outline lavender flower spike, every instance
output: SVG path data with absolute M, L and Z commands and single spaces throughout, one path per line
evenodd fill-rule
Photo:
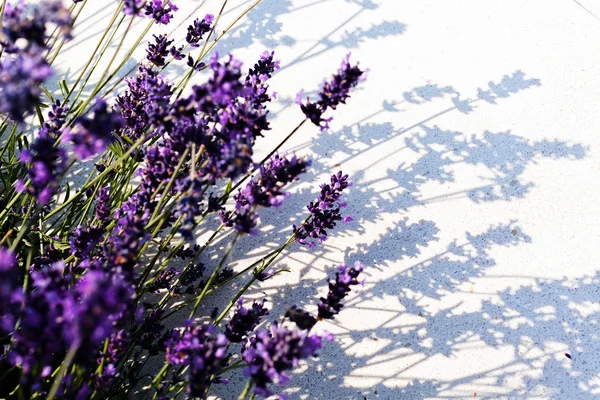
M 18 265 L 17 260 L 13 252 L 7 249 L 0 247 L 0 336 L 12 331 L 15 325 L 16 321 L 23 299 L 23 295 L 18 280 Z
M 211 325 L 202 325 L 194 327 L 189 320 L 182 332 L 174 330 L 172 338 L 166 342 L 167 351 L 166 356 L 168 362 L 173 365 L 182 365 L 189 366 L 188 379 L 189 383 L 188 390 L 191 396 L 205 398 L 208 387 L 213 383 L 223 382 L 218 376 L 225 364 L 228 340 L 222 333 L 216 333 L 215 327 Z
M 343 306 L 341 302 L 351 290 L 350 286 L 358 284 L 357 277 L 363 270 L 363 266 L 358 260 L 352 268 L 345 265 L 340 265 L 334 282 L 329 282 L 329 291 L 326 298 L 321 298 L 318 307 L 318 313 L 319 319 L 333 319 L 334 315 L 338 314 Z
M 316 125 L 323 130 L 329 128 L 328 124 L 332 119 L 331 117 L 326 119 L 322 115 L 330 108 L 335 110 L 339 104 L 345 104 L 346 100 L 350 97 L 350 90 L 357 86 L 364 78 L 365 71 L 360 69 L 357 65 L 351 66 L 349 61 L 350 53 L 344 59 L 337 73 L 333 75 L 330 81 L 325 81 L 319 95 L 319 99 L 316 103 L 312 103 L 308 98 L 305 105 L 302 102 L 302 93 L 298 94 L 296 101 L 301 107 L 302 112 Z
M 269 330 L 262 329 L 258 331 L 255 337 L 251 338 L 250 343 L 242 354 L 243 358 L 249 365 L 244 374 L 251 378 L 255 385 L 255 393 L 260 396 L 268 397 L 274 394 L 268 384 L 285 385 L 290 379 L 286 372 L 296 367 L 301 360 L 316 356 L 316 352 L 323 347 L 323 338 L 330 339 L 315 334 L 311 335 L 307 331 L 296 329 L 291 330 L 273 321 Z
M 268 314 L 268 310 L 264 306 L 265 301 L 264 299 L 260 302 L 253 302 L 251 308 L 247 308 L 243 306 L 243 296 L 237 302 L 235 311 L 231 319 L 226 328 L 225 334 L 231 343 L 240 343 L 260 322 L 260 318 Z
M 343 219 L 339 210 L 347 204 L 340 201 L 342 192 L 351 185 L 347 180 L 348 176 L 339 171 L 338 173 L 331 176 L 330 183 L 321 185 L 321 191 L 315 202 L 310 202 L 307 208 L 310 211 L 311 215 L 308 221 L 299 227 L 294 226 L 296 239 L 299 243 L 310 246 L 314 246 L 315 242 L 305 240 L 308 238 L 319 239 L 324 242 L 327 238 L 327 230 L 335 227 L 338 221 L 348 222 L 352 220 L 350 216 Z

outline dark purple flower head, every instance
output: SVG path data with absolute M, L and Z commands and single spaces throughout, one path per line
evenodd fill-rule
M 316 103 L 312 103 L 308 98 L 305 105 L 302 102 L 302 93 L 298 94 L 297 101 L 301 106 L 302 111 L 312 122 L 323 130 L 328 128 L 328 124 L 332 118 L 323 119 L 323 114 L 330 108 L 335 110 L 339 104 L 345 104 L 346 100 L 350 97 L 350 90 L 357 86 L 360 81 L 364 80 L 365 71 L 360 69 L 357 65 L 351 66 L 349 61 L 350 53 L 344 59 L 337 73 L 333 75 L 330 81 L 325 81 L 319 95 L 319 99 Z
M 68 322 L 65 327 L 65 335 L 70 344 L 77 343 L 80 347 L 79 357 L 85 362 L 91 362 L 95 359 L 97 350 L 101 343 L 112 334 L 114 328 L 127 309 L 132 306 L 134 297 L 134 287 L 116 273 L 98 270 L 88 270 L 84 276 L 80 278 L 75 289 L 77 299 L 73 306 L 66 312 Z
M 175 330 L 170 340 L 166 344 L 166 360 L 173 365 L 183 365 L 188 366 L 188 390 L 191 396 L 205 398 L 208 387 L 213 383 L 219 383 L 218 376 L 226 365 L 226 361 L 228 340 L 224 334 L 216 332 L 216 328 L 211 325 L 205 325 L 193 326 L 190 320 L 182 331 Z
M 119 113 L 112 111 L 104 100 L 97 100 L 95 105 L 92 107 L 93 117 L 80 117 L 75 121 L 75 126 L 65 138 L 73 142 L 73 150 L 79 159 L 85 159 L 95 155 L 104 151 L 115 138 L 114 133 L 122 128 L 124 122 Z
M 39 203 L 44 205 L 48 203 L 58 188 L 58 180 L 66 168 L 67 158 L 66 152 L 61 148 L 55 145 L 55 139 L 49 136 L 41 130 L 38 136 L 29 147 L 29 149 L 21 151 L 20 158 L 21 163 L 28 165 L 27 173 L 30 183 L 26 189 L 24 182 L 17 182 L 17 189 L 21 191 L 27 190 L 29 193 L 36 197 Z
M 170 99 L 172 92 L 172 87 L 165 78 L 156 71 L 149 67 L 140 65 L 137 76 L 127 80 L 128 90 L 117 98 L 117 105 L 125 122 L 125 128 L 123 134 L 133 140 L 137 140 L 153 126 L 160 124 L 164 120 L 168 113 L 170 106 Z
M 110 217 L 110 195 L 108 187 L 104 187 L 99 190 L 96 204 L 95 209 L 95 214 L 98 221 L 102 224 L 106 223 Z
M 141 13 L 142 9 L 140 6 L 140 2 L 141 4 L 142 0 L 124 0 L 124 6 L 123 10 L 124 14 L 132 16 L 139 16 Z
M 170 288 L 174 280 L 180 273 L 174 268 L 170 268 L 165 270 L 164 270 L 157 275 L 155 279 L 148 287 L 148 291 L 151 293 L 156 293 L 162 289 L 166 289 Z
M 225 334 L 231 343 L 241 343 L 254 329 L 260 322 L 260 319 L 264 316 L 268 314 L 268 310 L 264 306 L 265 301 L 264 299 L 260 302 L 253 302 L 251 308 L 247 308 L 243 306 L 243 296 L 236 302 L 236 307 L 233 315 L 226 327 Z
M 344 265 L 340 265 L 334 281 L 329 282 L 329 291 L 326 298 L 321 298 L 318 307 L 318 315 L 320 319 L 333 319 L 334 315 L 338 314 L 343 306 L 341 302 L 351 290 L 350 286 L 356 285 L 359 283 L 357 279 L 358 275 L 363 271 L 363 267 L 361 263 L 357 261 L 354 266 L 350 267 Z
M 161 67 L 165 65 L 166 60 L 165 59 L 170 53 L 169 47 L 175 40 L 168 40 L 167 34 L 163 34 L 158 36 L 153 34 L 154 39 L 154 43 L 150 42 L 146 51 L 147 53 L 146 58 L 157 67 Z
M 9 53 L 20 53 L 39 54 L 46 49 L 46 42 L 48 38 L 47 31 L 48 25 L 52 24 L 68 39 L 70 38 L 71 24 L 71 15 L 69 11 L 60 0 L 47 0 L 37 5 L 25 7 L 23 1 L 18 2 L 16 6 L 7 5 L 2 23 L 2 33 L 0 41 L 5 51 Z
M 282 204 L 286 194 L 282 192 L 282 188 L 286 185 L 296 180 L 301 174 L 305 172 L 307 167 L 310 165 L 310 161 L 294 156 L 290 159 L 276 153 L 268 162 L 261 166 L 260 170 L 260 174 L 258 179 L 268 200 L 268 204 L 258 204 L 266 207 L 271 206 L 277 207 Z
M 103 237 L 104 229 L 96 227 L 87 227 L 84 229 L 79 225 L 73 232 L 69 241 L 72 254 L 79 258 L 85 258 L 92 252 Z
M 266 103 L 271 101 L 271 96 L 267 92 L 269 87 L 266 83 L 271 77 L 275 70 L 280 68 L 280 61 L 275 59 L 274 58 L 274 52 L 265 51 L 261 56 L 258 62 L 248 72 L 245 82 L 250 91 L 248 96 L 248 101 L 253 104 L 254 108 L 258 110 L 264 109 Z
M 42 130 L 46 134 L 53 138 L 58 139 L 62 133 L 62 129 L 65 124 L 67 115 L 70 109 L 70 108 L 61 104 L 60 100 L 57 100 L 52 104 L 51 109 L 48 113 L 48 118 L 44 122 L 42 126 Z
M 52 70 L 42 55 L 19 54 L 14 57 L 6 56 L 0 62 L 0 113 L 6 114 L 13 120 L 17 122 L 22 122 L 27 114 L 32 113 L 34 107 L 40 103 L 40 99 L 41 91 L 40 86 L 46 79 L 52 75 Z
M 12 251 L 0 247 L 0 335 L 4 335 L 13 331 L 23 299 L 22 291 L 19 283 L 19 272 L 17 259 Z
M 285 315 L 289 320 L 293 322 L 297 325 L 299 329 L 306 330 L 310 330 L 317 323 L 317 319 L 307 312 L 294 305 L 287 310 Z
M 38 265 L 39 269 L 30 273 L 32 280 L 32 290 L 27 296 L 20 318 L 20 328 L 14 334 L 9 360 L 14 365 L 19 365 L 23 370 L 25 381 L 32 379 L 36 381 L 46 377 L 63 357 L 67 348 L 64 331 L 65 312 L 74 302 L 73 294 L 67 289 L 70 278 L 66 273 L 64 262 L 50 263 Z M 35 371 L 48 371 L 47 373 L 35 374 Z
M 255 394 L 266 397 L 275 394 L 267 385 L 272 384 L 281 386 L 287 383 L 290 379 L 286 372 L 298 366 L 299 361 L 316 355 L 317 351 L 323 347 L 323 337 L 315 334 L 311 336 L 306 330 L 292 329 L 292 330 L 273 322 L 269 330 L 261 329 L 257 332 L 243 352 L 242 357 L 249 365 L 245 371 L 245 375 L 251 378 L 255 385 Z
M 327 230 L 335 227 L 338 221 L 350 221 L 352 217 L 347 217 L 343 219 L 339 210 L 347 204 L 340 201 L 343 190 L 352 185 L 347 181 L 348 175 L 343 175 L 340 170 L 338 173 L 331 176 L 330 183 L 321 185 L 321 192 L 315 202 L 310 202 L 307 208 L 311 214 L 308 221 L 299 227 L 294 226 L 297 241 L 302 244 L 311 246 L 315 245 L 313 241 L 307 241 L 306 238 L 319 239 L 324 242 L 327 237 Z
M 188 26 L 187 30 L 186 41 L 193 47 L 198 47 L 199 43 L 203 36 L 211 30 L 211 26 L 214 20 L 214 16 L 211 14 L 207 14 L 202 20 L 196 19 L 192 24 Z
M 173 16 L 173 12 L 177 11 L 178 7 L 174 5 L 170 0 L 163 7 L 163 0 L 147 0 L 145 7 L 145 14 L 155 20 L 156 23 L 165 25 L 169 24 Z
M 258 231 L 257 227 L 258 223 L 258 215 L 250 204 L 241 205 L 242 202 L 236 201 L 236 209 L 233 211 L 221 211 L 219 214 L 221 221 L 225 226 L 235 228 L 239 233 L 243 233 L 253 235 L 257 235 Z

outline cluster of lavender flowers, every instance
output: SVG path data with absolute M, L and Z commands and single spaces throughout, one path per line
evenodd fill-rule
M 294 305 L 279 322 L 268 321 L 267 298 L 244 303 L 245 291 L 277 274 L 276 257 L 296 243 L 312 246 L 326 239 L 339 222 L 351 222 L 351 216 L 342 216 L 343 195 L 351 185 L 340 170 L 321 186 L 317 200 L 309 204 L 305 221 L 290 228 L 290 237 L 278 250 L 242 270 L 234 269 L 227 259 L 240 234 L 260 234 L 259 209 L 279 208 L 293 192 L 289 188 L 312 164 L 305 158 L 278 152 L 279 144 L 263 162 L 255 162 L 254 145 L 271 130 L 268 105 L 277 96 L 268 83 L 281 65 L 273 51 L 265 51 L 248 70 L 231 55 L 221 56 L 208 45 L 220 16 L 195 17 L 182 38 L 160 32 L 147 39 L 146 56 L 120 84 L 116 79 L 126 63 L 110 63 L 93 88 L 87 86 L 108 50 L 125 44 L 128 31 L 109 25 L 77 81 L 69 87 L 63 77 L 56 76 L 60 91 L 52 92 L 45 85 L 53 75 L 52 64 L 66 41 L 70 40 L 79 15 L 88 1 L 74 0 L 68 9 L 61 0 L 43 0 L 39 5 L 18 1 L 2 2 L 0 33 L 0 368 L 0 398 L 101 399 L 131 395 L 136 388 L 144 387 L 156 398 L 174 398 L 185 389 L 191 397 L 207 398 L 213 385 L 228 383 L 230 375 L 240 370 L 249 381 L 242 395 L 272 396 L 275 387 L 284 385 L 300 362 L 315 357 L 332 335 L 311 332 L 318 321 L 333 319 L 362 270 L 362 265 L 340 267 L 313 315 Z M 322 114 L 347 101 L 351 91 L 364 77 L 364 72 L 346 58 L 337 73 L 321 89 L 318 102 L 301 104 L 299 112 L 325 130 L 330 120 Z M 178 6 L 169 0 L 125 0 L 116 7 L 114 18 L 145 19 L 148 26 L 162 27 L 174 20 Z M 221 298 L 224 309 L 206 309 L 205 296 L 219 294 L 224 286 L 238 290 L 233 300 Z M 216 264 L 202 252 L 221 253 L 219 233 L 232 232 L 235 238 Z M 170 82 L 165 71 L 173 64 L 189 70 L 179 82 Z M 68 175 L 74 171 L 90 171 L 84 183 L 71 188 Z M 190 311 L 190 318 L 181 327 L 172 327 L 176 313 Z M 206 70 L 207 80 L 187 88 L 188 81 L 200 70 Z M 157 360 L 165 364 L 158 374 L 147 367 Z M 213 229 L 210 239 L 200 238 L 198 229 Z

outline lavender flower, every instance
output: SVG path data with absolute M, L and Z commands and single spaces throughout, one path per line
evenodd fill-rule
M 233 315 L 226 327 L 225 334 L 231 343 L 241 343 L 244 338 L 253 331 L 255 327 L 259 324 L 262 317 L 268 314 L 268 310 L 264 307 L 265 299 L 258 303 L 254 301 L 250 309 L 243 306 L 243 296 L 236 302 L 236 307 Z
M 20 328 L 14 334 L 9 360 L 11 364 L 20 366 L 24 374 L 22 382 L 31 385 L 47 377 L 62 358 L 67 348 L 64 333 L 64 310 L 75 301 L 68 289 L 69 274 L 65 274 L 65 266 L 63 262 L 40 265 L 40 270 L 31 272 L 33 290 L 27 296 L 20 320 Z M 42 371 L 37 375 L 35 371 Z
M 314 242 L 305 240 L 308 238 L 319 239 L 324 242 L 327 238 L 327 229 L 333 229 L 336 225 L 338 221 L 348 222 L 352 220 L 349 216 L 343 219 L 340 213 L 340 208 L 346 205 L 340 201 L 342 191 L 351 185 L 347 180 L 348 175 L 343 175 L 340 170 L 338 173 L 331 176 L 330 183 L 321 185 L 321 192 L 315 202 L 310 202 L 307 208 L 311 214 L 307 222 L 299 227 L 294 226 L 295 235 L 298 242 L 305 245 L 314 246 Z
M 171 286 L 173 279 L 180 273 L 174 268 L 170 268 L 161 272 L 160 272 L 153 282 L 148 286 L 148 291 L 151 293 L 157 293 L 161 289 L 167 289 Z
M 260 200 L 254 200 L 253 203 L 259 205 L 267 207 L 272 206 L 278 207 L 282 204 L 287 194 L 282 192 L 282 188 L 286 185 L 296 180 L 301 174 L 305 172 L 307 167 L 310 165 L 310 161 L 294 156 L 291 159 L 275 154 L 268 162 L 261 166 L 258 180 L 262 188 L 261 193 L 265 196 Z
M 330 108 L 335 110 L 339 104 L 344 104 L 349 97 L 350 90 L 354 88 L 360 81 L 364 80 L 365 71 L 360 69 L 358 65 L 352 66 L 349 64 L 350 53 L 344 59 L 337 73 L 333 75 L 331 80 L 324 83 L 319 95 L 319 101 L 312 103 L 308 98 L 306 104 L 302 103 L 302 91 L 298 95 L 296 101 L 301 107 L 302 112 L 316 125 L 323 130 L 329 128 L 328 124 L 332 118 L 323 119 L 323 114 Z
M 131 304 L 134 296 L 134 287 L 120 276 L 114 273 L 100 270 L 90 270 L 79 280 L 75 289 L 77 301 L 66 312 L 68 323 L 65 324 L 65 335 L 71 346 L 75 344 L 80 347 L 79 356 L 82 362 L 89 363 L 95 358 L 98 347 L 103 341 L 111 335 L 116 325 Z
M 69 242 L 71 251 L 73 255 L 79 258 L 85 258 L 91 253 L 102 238 L 105 229 L 94 227 L 87 227 L 84 229 L 79 225 L 73 232 Z
M 42 131 L 49 136 L 54 139 L 58 139 L 62 133 L 62 129 L 65 124 L 67 115 L 70 109 L 70 108 L 61 104 L 60 100 L 56 100 L 51 106 L 51 109 L 48 113 L 48 118 L 44 122 L 42 126 Z
M 104 187 L 99 190 L 96 204 L 95 209 L 95 215 L 97 220 L 102 224 L 106 223 L 110 217 L 110 195 L 108 187 Z
M 211 30 L 211 26 L 214 20 L 214 16 L 211 14 L 207 14 L 202 20 L 198 19 L 194 20 L 192 24 L 188 26 L 187 30 L 186 41 L 193 47 L 198 47 L 199 43 L 203 36 Z
M 35 196 L 40 204 L 44 205 L 48 203 L 58 188 L 58 179 L 65 170 L 67 159 L 66 152 L 61 148 L 54 145 L 55 140 L 41 129 L 38 136 L 28 148 L 20 153 L 20 159 L 21 163 L 29 165 L 27 172 L 30 183 L 29 187 L 26 187 L 24 182 L 18 180 L 16 188 L 20 191 L 28 191 L 31 195 Z
M 124 14 L 132 16 L 139 16 L 141 12 L 142 8 L 140 6 L 140 2 L 141 4 L 142 0 L 124 0 L 124 6 L 123 10 Z
M 258 62 L 250 69 L 246 78 L 246 86 L 251 89 L 251 94 L 250 99 L 256 109 L 261 109 L 265 108 L 264 104 L 271 101 L 271 96 L 267 94 L 268 85 L 266 85 L 266 81 L 270 79 L 275 70 L 280 69 L 280 61 L 275 59 L 274 58 L 274 51 L 270 52 L 266 50 L 260 57 Z
M 145 7 L 145 14 L 155 20 L 156 23 L 165 25 L 169 24 L 173 16 L 173 12 L 177 11 L 179 7 L 175 6 L 170 0 L 163 8 L 163 0 L 147 0 Z
M 146 58 L 157 67 L 161 67 L 164 66 L 166 61 L 165 58 L 170 54 L 169 47 L 175 40 L 168 40 L 167 34 L 163 34 L 158 36 L 153 34 L 154 39 L 154 43 L 149 43 L 147 50 L 146 49 L 147 54 Z
M 51 69 L 45 59 L 40 55 L 19 54 L 15 57 L 5 57 L 0 63 L 0 112 L 6 114 L 13 120 L 17 122 L 23 122 L 25 116 L 31 113 L 36 105 L 40 104 L 40 99 L 41 91 L 40 86 L 46 79 L 52 75 Z
M 190 320 L 181 331 L 174 331 L 172 337 L 166 344 L 166 360 L 173 365 L 184 365 L 189 367 L 188 378 L 188 390 L 191 396 L 205 398 L 207 389 L 211 384 L 220 382 L 218 376 L 226 364 L 226 357 L 228 340 L 224 334 L 216 332 L 215 326 L 205 325 L 193 326 Z
M 272 383 L 279 386 L 286 384 L 290 379 L 286 372 L 297 366 L 299 361 L 316 355 L 317 351 L 323 347 L 323 337 L 315 334 L 311 335 L 306 330 L 290 329 L 273 322 L 269 330 L 260 329 L 252 339 L 242 354 L 243 359 L 250 365 L 245 371 L 245 375 L 250 377 L 256 386 L 255 393 L 260 396 L 269 397 L 275 393 L 267 386 Z
M 138 70 L 138 75 L 131 79 L 127 79 L 128 91 L 117 97 L 117 105 L 125 122 L 125 130 L 121 133 L 133 140 L 137 140 L 151 127 L 164 121 L 170 107 L 170 99 L 172 92 L 172 87 L 163 76 L 159 75 L 159 73 L 146 66 L 140 66 Z
M 103 100 L 98 99 L 92 109 L 93 117 L 81 117 L 76 120 L 74 129 L 65 137 L 73 142 L 73 149 L 78 158 L 83 160 L 104 151 L 114 139 L 113 133 L 118 130 L 123 126 L 123 120 L 119 114 L 109 109 L 107 103 Z
M 285 315 L 289 320 L 293 322 L 297 325 L 299 329 L 306 330 L 311 330 L 313 326 L 317 323 L 317 319 L 307 312 L 294 305 L 287 310 Z
M 320 298 L 320 303 L 318 306 L 318 315 L 320 319 L 333 319 L 334 315 L 338 314 L 343 306 L 341 302 L 351 290 L 350 286 L 358 284 L 357 277 L 363 271 L 363 267 L 361 263 L 357 261 L 353 267 L 349 267 L 346 265 L 340 265 L 336 274 L 335 281 L 329 282 L 329 291 L 326 298 Z
M 23 300 L 23 295 L 19 283 L 19 279 L 18 262 L 13 252 L 7 249 L 0 247 L 0 336 L 12 332 Z

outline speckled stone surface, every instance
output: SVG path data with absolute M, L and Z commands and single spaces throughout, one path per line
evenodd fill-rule
M 600 393 L 600 284 L 600 153 L 600 51 L 600 7 L 591 0 L 530 1 L 336 0 L 263 0 L 216 48 L 222 53 L 233 52 L 248 65 L 265 49 L 274 49 L 283 64 L 270 86 L 280 94 L 272 109 L 272 131 L 258 143 L 259 155 L 266 153 L 303 118 L 293 99 L 300 88 L 313 93 L 347 53 L 370 69 L 368 80 L 336 114 L 330 130 L 322 133 L 306 123 L 286 146 L 287 151 L 313 158 L 313 166 L 303 181 L 292 187 L 293 197 L 280 209 L 262 211 L 262 236 L 240 241 L 233 254 L 234 267 L 241 268 L 288 237 L 291 223 L 305 217 L 304 205 L 314 197 L 319 183 L 341 168 L 354 182 L 347 199 L 354 222 L 334 231 L 330 240 L 314 249 L 292 248 L 278 263 L 292 270 L 252 290 L 251 297 L 268 297 L 274 318 L 294 303 L 314 311 L 319 297 L 327 291 L 327 278 L 339 262 L 361 260 L 367 267 L 365 285 L 353 292 L 336 321 L 319 327 L 335 333 L 335 342 L 328 345 L 317 362 L 302 364 L 286 390 L 291 399 L 326 399 L 533 398 L 574 399 L 596 398 Z M 68 56 L 58 60 L 57 67 L 75 77 L 116 2 L 100 1 L 90 7 L 76 41 L 67 45 Z M 157 33 L 169 32 L 189 14 L 217 13 L 221 1 L 184 1 L 172 27 L 156 29 Z M 222 29 L 252 2 L 232 0 L 220 25 Z M 215 388 L 218 398 L 234 399 L 242 385 L 234 378 L 231 384 Z M 183 74 L 183 68 L 169 71 L 172 80 Z M 180 38 L 186 26 L 176 27 Z

